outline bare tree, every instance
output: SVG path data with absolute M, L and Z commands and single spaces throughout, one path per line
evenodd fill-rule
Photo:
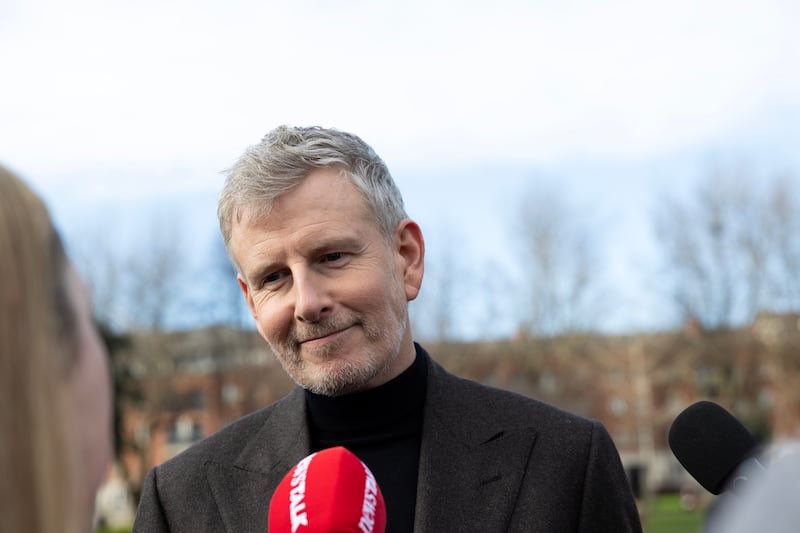
M 75 251 L 76 261 L 91 290 L 96 318 L 105 326 L 116 332 L 129 332 L 135 330 L 163 330 L 169 328 L 170 312 L 189 302 L 186 287 L 188 280 L 190 258 L 183 233 L 176 214 L 152 217 L 130 237 L 118 237 L 131 233 L 105 225 L 102 233 L 95 229 L 93 238 L 83 238 L 81 248 Z
M 454 236 L 447 230 L 445 236 L 435 248 L 428 247 L 426 252 L 425 276 L 422 290 L 418 298 L 411 307 L 411 313 L 415 331 L 421 336 L 435 342 L 443 342 L 451 340 L 455 337 L 456 323 L 457 318 L 464 318 L 463 314 L 457 312 L 458 288 L 459 281 L 463 274 L 460 267 L 456 264 L 452 246 Z
M 771 181 L 764 210 L 764 224 L 765 234 L 762 240 L 770 252 L 766 265 L 768 300 L 773 307 L 785 310 L 800 310 L 800 185 L 793 174 L 786 173 L 778 175 Z
M 209 318 L 209 322 L 226 324 L 236 328 L 243 328 L 250 324 L 249 316 L 246 304 L 241 291 L 237 282 L 237 271 L 228 253 L 221 235 L 216 234 L 211 244 L 210 253 L 210 270 L 204 274 L 209 280 L 208 286 L 209 290 L 204 296 L 205 315 Z
M 523 272 L 527 291 L 526 305 L 528 312 L 523 321 L 522 330 L 531 335 L 552 335 L 564 332 L 586 330 L 598 325 L 600 302 L 600 279 L 598 275 L 596 251 L 588 234 L 580 223 L 588 221 L 583 214 L 580 218 L 574 213 L 560 193 L 551 189 L 532 189 L 524 197 L 519 209 L 518 234 L 521 245 Z
M 110 335 L 114 332 L 120 332 L 123 328 L 122 318 L 124 314 L 124 295 L 120 288 L 124 283 L 124 273 L 122 253 L 114 247 L 111 238 L 114 233 L 107 228 L 102 232 L 97 229 L 92 229 L 85 231 L 81 240 L 75 243 L 77 247 L 69 251 L 90 291 L 93 308 L 94 318 Z
M 504 330 L 513 333 L 514 326 L 519 320 L 515 297 L 516 293 L 516 287 L 509 274 L 509 267 L 500 260 L 493 257 L 478 265 L 479 271 L 473 274 L 474 284 L 481 296 L 477 301 L 478 306 L 474 319 L 474 328 L 480 338 L 486 339 L 501 336 Z
M 484 249 L 474 250 L 476 243 L 464 236 L 458 227 L 448 226 L 431 238 L 426 249 L 425 276 L 419 298 L 409 307 L 415 333 L 426 340 L 443 343 L 473 339 L 485 339 L 498 334 L 498 327 L 509 320 L 514 308 L 512 300 L 509 295 L 512 291 L 506 266 L 493 254 Z
M 168 328 L 169 313 L 174 308 L 178 308 L 185 295 L 183 288 L 187 280 L 189 257 L 181 227 L 176 215 L 155 216 L 144 229 L 139 241 L 133 244 L 125 261 L 125 278 L 127 289 L 126 303 L 129 313 L 127 320 L 131 328 L 162 331 Z
M 661 204 L 662 208 L 655 220 L 657 239 L 664 252 L 666 281 L 671 284 L 674 301 L 683 320 L 697 322 L 707 329 L 729 328 L 751 322 L 756 313 L 782 301 L 784 308 L 796 308 L 800 301 L 800 236 L 800 210 L 789 180 L 784 178 L 756 181 L 742 166 L 734 169 L 717 168 L 707 174 L 689 199 L 666 198 Z

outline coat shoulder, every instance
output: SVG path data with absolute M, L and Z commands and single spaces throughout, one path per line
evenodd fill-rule
M 230 423 L 211 435 L 197 442 L 177 455 L 156 467 L 160 474 L 171 477 L 177 474 L 191 475 L 198 472 L 201 465 L 208 463 L 217 463 L 232 462 L 242 454 L 250 443 L 255 435 L 263 431 L 270 419 L 283 413 L 290 412 L 297 407 L 298 394 L 293 392 L 275 403 L 248 414 Z M 298 396 L 302 400 L 302 393 Z
M 529 425 L 538 429 L 554 428 L 591 431 L 597 422 L 575 414 L 540 400 L 517 393 L 482 384 L 453 374 L 446 370 L 437 363 L 431 361 L 431 376 L 433 381 L 429 386 L 433 385 L 433 404 L 448 414 L 452 411 L 468 415 L 472 421 L 484 419 L 487 423 L 516 426 Z

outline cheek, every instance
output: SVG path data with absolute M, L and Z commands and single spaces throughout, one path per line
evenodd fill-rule
M 264 339 L 271 343 L 276 341 L 281 342 L 288 334 L 291 328 L 293 317 L 293 312 L 289 306 L 281 306 L 278 301 L 268 300 L 267 301 L 257 302 L 255 306 L 257 315 L 255 321 L 258 332 Z
M 73 400 L 71 417 L 77 445 L 86 477 L 87 489 L 92 495 L 103 481 L 112 458 L 112 397 L 106 352 L 95 332 L 89 328 L 83 328 L 80 343 L 80 352 L 77 364 L 71 376 L 70 390 Z
M 406 305 L 405 290 L 402 281 L 390 273 L 383 272 L 370 277 L 361 277 L 352 287 L 348 293 L 350 297 L 347 303 L 362 312 L 378 311 L 382 313 L 392 309 L 395 314 Z

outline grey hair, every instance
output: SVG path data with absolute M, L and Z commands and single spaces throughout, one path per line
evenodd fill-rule
M 356 185 L 374 213 L 380 231 L 387 239 L 391 239 L 399 222 L 407 217 L 401 194 L 384 163 L 374 150 L 356 135 L 337 130 L 317 127 L 295 127 L 282 125 L 269 132 L 260 143 L 249 147 L 229 170 L 218 203 L 218 218 L 225 244 L 229 251 L 233 225 L 245 216 L 257 218 L 267 216 L 275 200 L 300 185 L 309 174 L 320 168 L 338 168 Z

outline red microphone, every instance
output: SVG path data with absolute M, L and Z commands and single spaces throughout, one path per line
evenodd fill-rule
M 384 533 L 386 524 L 385 504 L 379 487 L 370 469 L 351 452 L 342 446 L 322 450 L 307 456 L 288 472 L 276 489 L 270 501 L 268 524 L 268 533 Z

